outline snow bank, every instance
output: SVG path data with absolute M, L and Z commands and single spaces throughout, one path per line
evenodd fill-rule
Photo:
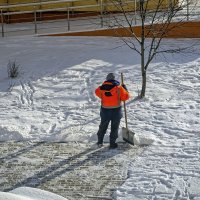
M 0 199 L 3 200 L 68 200 L 65 198 L 50 192 L 39 189 L 26 187 L 21 187 L 16 189 L 15 189 L 7 193 L 8 192 L 0 192 Z

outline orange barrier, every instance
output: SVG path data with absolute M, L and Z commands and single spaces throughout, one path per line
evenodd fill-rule
M 172 22 L 167 28 L 167 30 L 163 37 L 168 38 L 200 38 L 200 22 Z M 123 37 L 131 37 L 130 29 L 126 28 L 115 28 L 113 29 L 103 29 L 91 31 L 70 32 L 65 33 L 53 34 L 48 34 L 48 36 L 102 36 Z M 156 24 L 151 27 L 149 25 L 145 26 L 145 33 L 146 37 L 152 37 L 154 34 L 154 37 L 161 37 L 159 36 L 163 33 L 160 32 L 164 29 L 163 26 L 164 25 Z M 138 37 L 140 37 L 141 33 L 141 26 L 135 26 L 137 27 L 132 27 L 134 34 Z

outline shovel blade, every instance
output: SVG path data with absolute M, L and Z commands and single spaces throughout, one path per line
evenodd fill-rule
M 134 145 L 134 137 L 135 133 L 131 131 L 124 127 L 122 127 L 122 137 L 124 141 L 132 145 Z

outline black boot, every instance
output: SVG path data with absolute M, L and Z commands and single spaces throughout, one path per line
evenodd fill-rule
M 96 143 L 99 148 L 103 147 L 103 143 L 102 142 L 98 142 Z
M 118 147 L 118 144 L 116 143 L 110 143 L 110 147 L 108 148 L 113 149 L 114 149 Z

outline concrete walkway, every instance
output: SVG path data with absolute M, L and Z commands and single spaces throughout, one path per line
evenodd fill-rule
M 129 161 L 129 157 L 131 160 L 143 151 L 143 148 L 135 147 L 125 143 L 120 143 L 118 149 L 110 150 L 107 143 L 103 148 L 97 148 L 95 144 L 88 144 L 72 142 L 68 143 L 44 143 L 22 142 L 7 142 L 0 145 L 0 161 L 1 165 L 0 172 L 0 191 L 8 192 L 9 191 L 22 186 L 38 188 L 53 192 L 62 196 L 70 200 L 83 199 L 115 199 L 112 195 L 115 190 L 126 180 Z

